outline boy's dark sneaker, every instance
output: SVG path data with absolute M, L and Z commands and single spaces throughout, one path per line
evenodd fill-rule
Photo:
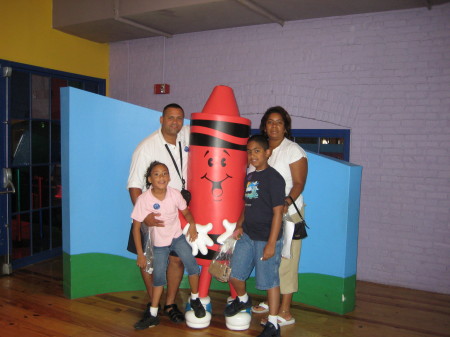
M 143 318 L 134 325 L 134 328 L 137 330 L 141 330 L 149 328 L 157 325 L 160 323 L 159 318 L 151 315 L 148 310 L 147 310 Z
M 251 307 L 252 305 L 252 301 L 250 297 L 248 299 L 245 303 L 241 301 L 240 300 L 238 296 L 236 296 L 236 297 L 231 303 L 227 305 L 225 309 L 224 314 L 226 317 L 231 317 L 243 310 Z
M 200 300 L 200 298 L 198 298 L 194 300 L 192 299 L 190 299 L 190 305 L 192 309 L 193 311 L 194 309 L 194 313 L 197 318 L 202 318 L 206 316 L 206 311 L 203 305 Z
M 281 337 L 280 331 L 280 327 L 276 328 L 271 322 L 267 322 L 261 334 L 256 337 Z

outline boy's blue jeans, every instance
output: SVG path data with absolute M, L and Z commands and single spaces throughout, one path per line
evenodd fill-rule
M 255 266 L 256 284 L 256 288 L 260 290 L 267 290 L 279 286 L 280 282 L 279 277 L 279 268 L 281 261 L 282 238 L 276 242 L 275 253 L 273 257 L 264 261 L 261 260 L 264 248 L 268 242 L 264 241 L 253 241 L 245 232 L 236 243 L 231 262 L 231 277 L 244 281 L 249 277 L 249 276 Z
M 168 257 L 171 250 L 175 251 L 182 261 L 189 276 L 199 274 L 200 270 L 195 258 L 192 254 L 192 249 L 186 240 L 185 235 L 181 235 L 177 238 L 174 238 L 170 246 L 157 247 L 153 247 L 153 259 L 153 286 L 165 286 L 167 282 L 166 275 L 168 263 Z

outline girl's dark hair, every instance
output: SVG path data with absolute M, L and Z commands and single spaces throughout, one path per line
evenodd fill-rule
M 152 171 L 156 166 L 161 165 L 165 167 L 168 171 L 168 167 L 165 164 L 158 161 L 152 161 L 147 170 L 145 176 L 146 186 L 147 190 L 151 185 L 151 184 L 148 180 L 152 172 Z
M 279 106 L 273 106 L 275 107 L 270 107 L 264 114 L 261 120 L 260 127 L 259 126 L 261 133 L 265 136 L 267 136 L 266 128 L 266 124 L 269 116 L 272 113 L 276 113 L 280 114 L 284 122 L 285 133 L 285 137 L 287 138 L 291 138 L 291 118 L 289 114 L 283 107 Z
M 253 141 L 254 142 L 258 143 L 264 150 L 268 150 L 269 148 L 269 143 L 267 137 L 262 135 L 253 135 L 248 139 L 247 144 Z

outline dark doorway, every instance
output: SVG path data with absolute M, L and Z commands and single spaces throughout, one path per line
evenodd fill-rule
M 0 256 L 3 260 L 3 265 L 8 264 L 14 269 L 61 254 L 62 242 L 62 223 L 61 200 L 63 196 L 61 186 L 61 146 L 60 123 L 60 87 L 71 86 L 99 94 L 105 95 L 105 80 L 0 60 L 1 77 L 0 82 L 0 104 L 1 130 L 0 163 L 4 182 L 0 197 Z

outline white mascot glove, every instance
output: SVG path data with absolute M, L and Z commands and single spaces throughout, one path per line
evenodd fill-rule
M 188 238 L 187 242 L 189 243 L 192 248 L 192 255 L 195 256 L 197 255 L 199 251 L 205 256 L 208 252 L 207 246 L 213 246 L 214 242 L 207 234 L 213 227 L 212 223 L 208 223 L 207 225 L 202 225 L 196 224 L 196 228 L 197 230 L 198 236 L 196 240 L 192 242 Z M 188 237 L 187 233 L 190 225 L 188 223 L 183 230 L 183 234 Z
M 223 222 L 223 227 L 225 228 L 225 232 L 222 234 L 217 238 L 217 242 L 220 244 L 224 244 L 225 240 L 230 237 L 233 233 L 235 229 L 236 225 L 236 223 L 231 223 L 226 219 L 224 219 Z

